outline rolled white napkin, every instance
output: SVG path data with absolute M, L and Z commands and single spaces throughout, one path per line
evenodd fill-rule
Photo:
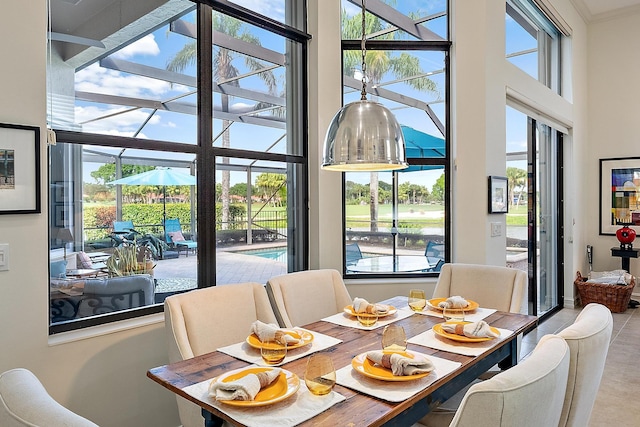
M 380 315 L 385 314 L 390 310 L 388 305 L 378 303 L 374 304 L 369 303 L 366 299 L 355 297 L 353 303 L 353 309 L 355 313 L 361 313 L 376 314 Z
M 264 387 L 270 384 L 278 377 L 281 372 L 280 367 L 256 373 L 251 373 L 241 378 L 234 381 L 225 382 L 221 381 L 212 381 L 209 387 L 209 395 L 217 400 L 240 400 L 245 401 L 254 400 L 259 391 Z
M 461 323 L 442 323 L 442 329 L 446 332 L 473 338 L 496 338 L 500 335 L 492 331 L 488 323 L 482 320 L 481 321 L 463 324 Z
M 296 338 L 287 332 L 295 332 L 288 329 L 283 329 L 274 324 L 269 324 L 256 320 L 251 327 L 251 332 L 255 334 L 261 342 L 274 339 L 281 344 L 293 345 L 301 343 L 304 340 Z
M 460 296 L 452 296 L 441 302 L 437 305 L 442 308 L 466 308 L 469 304 L 467 300 Z
M 370 351 L 366 353 L 366 357 L 371 361 L 383 367 L 391 370 L 394 376 L 404 376 L 415 375 L 423 373 L 427 373 L 432 371 L 436 368 L 431 361 L 420 355 L 416 354 L 414 358 L 407 357 L 397 353 L 388 353 L 381 351 Z

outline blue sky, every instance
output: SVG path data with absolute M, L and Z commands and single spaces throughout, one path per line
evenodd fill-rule
M 180 85 L 174 85 L 161 81 L 101 68 L 96 63 L 76 73 L 76 90 L 144 98 L 165 100 L 185 94 L 195 89 Z M 76 123 L 83 123 L 83 130 L 90 132 L 131 136 L 150 114 L 150 110 L 137 110 L 93 122 L 88 120 L 126 110 L 127 107 L 77 102 L 75 110 Z M 164 69 L 169 61 L 189 39 L 183 36 L 170 32 L 164 27 L 129 45 L 112 56 Z M 138 137 L 184 142 L 196 144 L 196 117 L 159 110 L 150 120 Z M 238 124 L 234 124 L 231 129 L 232 146 L 263 150 L 283 135 L 284 130 Z M 436 136 L 441 136 L 423 111 L 389 103 L 388 107 L 392 109 L 399 122 Z M 283 1 L 240 0 L 235 3 L 284 22 Z M 429 101 L 444 99 L 444 74 L 437 74 L 429 77 L 437 83 L 439 90 L 437 94 L 421 94 L 401 83 L 390 85 L 388 89 Z M 413 10 L 421 10 L 420 15 L 424 16 L 444 9 L 445 1 L 427 2 L 417 0 L 397 1 L 395 6 L 403 13 Z M 263 46 L 281 53 L 285 52 L 284 39 L 258 28 L 244 26 L 258 36 Z M 411 52 L 419 57 L 424 71 L 435 71 L 443 68 L 443 55 L 439 52 Z M 512 151 L 521 151 L 525 146 L 525 133 L 515 127 L 507 127 L 508 148 Z M 258 78 L 242 79 L 242 86 L 266 92 L 265 87 Z M 342 5 L 348 14 L 360 13 L 360 8 L 344 0 Z M 434 111 L 444 121 L 443 102 L 431 104 Z M 441 18 L 431 29 L 442 34 L 446 32 Z M 251 101 L 234 98 L 234 108 L 242 108 Z M 241 73 L 248 71 L 241 59 L 234 63 Z M 345 94 L 345 103 L 359 98 L 359 93 Z M 214 136 L 221 130 L 221 120 L 214 120 Z M 429 188 L 438 176 L 421 179 Z M 287 142 L 283 141 L 272 151 L 283 152 Z M 195 95 L 189 95 L 181 100 L 195 103 Z M 189 67 L 184 74 L 195 76 L 195 67 Z M 194 22 L 194 12 L 182 18 Z M 413 173 L 404 175 L 413 181 L 417 179 Z M 513 49 L 528 48 L 524 45 Z M 425 4 L 429 5 L 429 10 L 424 9 Z M 219 105 L 219 96 L 214 101 Z M 260 130 L 256 139 L 256 129 Z M 281 70 L 279 79 L 283 80 Z M 279 91 L 283 90 L 281 83 Z

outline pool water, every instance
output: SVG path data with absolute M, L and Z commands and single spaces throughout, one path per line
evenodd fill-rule
M 256 256 L 277 261 L 286 264 L 287 262 L 287 252 L 286 248 L 270 248 L 268 249 L 262 249 L 245 251 L 237 252 L 242 254 Z

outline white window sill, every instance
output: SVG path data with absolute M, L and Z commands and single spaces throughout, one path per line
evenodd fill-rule
M 164 323 L 164 313 L 160 312 L 146 316 L 114 322 L 56 334 L 49 336 L 48 342 L 49 346 L 54 346 L 82 340 L 89 339 L 105 335 L 152 325 L 160 323 Z

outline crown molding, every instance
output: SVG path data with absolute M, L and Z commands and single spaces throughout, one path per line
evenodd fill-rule
M 634 5 L 617 9 L 607 12 L 592 15 L 591 23 L 608 21 L 622 17 L 631 15 L 640 14 L 640 5 Z
M 586 23 L 588 23 L 592 21 L 593 17 L 583 0 L 570 0 L 571 3 L 579 14 L 583 19 Z
M 590 23 L 602 22 L 618 18 L 624 16 L 636 14 L 640 13 L 640 4 L 618 8 L 610 11 L 594 14 L 591 13 L 591 12 L 583 0 L 570 0 L 576 10 L 588 25 Z

